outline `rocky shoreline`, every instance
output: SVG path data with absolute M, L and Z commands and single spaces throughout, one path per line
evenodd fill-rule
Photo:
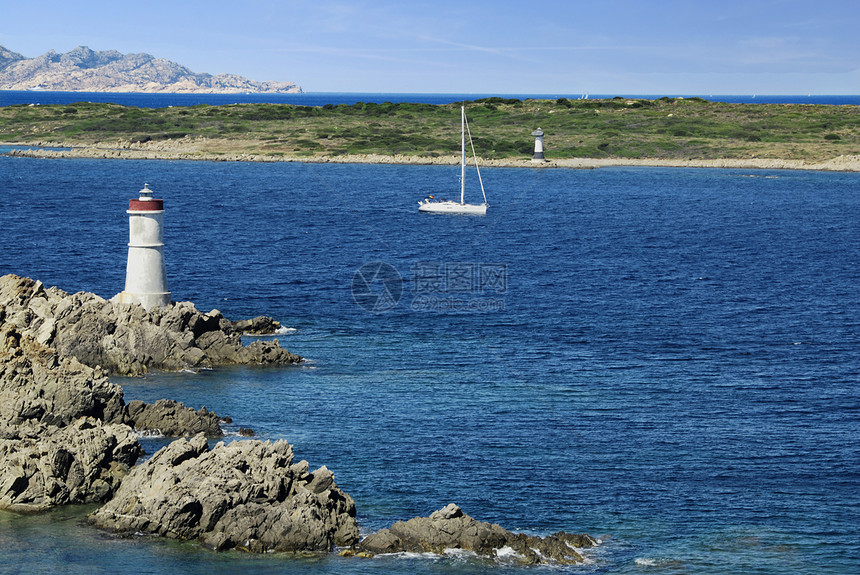
M 238 329 L 217 310 L 202 313 L 190 302 L 173 303 L 164 308 L 156 307 L 148 311 L 139 305 L 116 303 L 87 292 L 69 294 L 55 287 L 45 288 L 41 282 L 12 275 L 0 276 L 0 305 L 4 306 L 5 322 L 41 344 L 55 348 L 62 356 L 75 358 L 86 365 L 120 375 L 140 375 L 151 369 L 169 370 L 211 368 L 220 365 L 293 365 L 301 362 L 302 358 L 282 348 L 277 340 L 269 341 L 258 340 L 247 346 L 242 345 L 241 337 L 248 329 L 259 333 L 266 325 L 273 333 L 281 326 L 269 318 L 258 318 L 237 322 Z
M 544 537 L 513 533 L 496 524 L 478 521 L 466 514 L 455 504 L 450 504 L 426 517 L 420 517 L 394 523 L 391 528 L 383 529 L 366 537 L 358 546 L 359 552 L 368 555 L 408 552 L 442 554 L 448 549 L 458 549 L 470 551 L 481 557 L 492 558 L 508 555 L 515 556 L 520 564 L 550 564 L 565 565 L 584 562 L 581 550 L 598 544 L 597 540 L 585 534 L 572 534 L 560 532 Z
M 251 552 L 290 551 L 330 551 L 336 546 L 351 546 L 358 542 L 359 532 L 354 501 L 334 484 L 334 474 L 325 467 L 310 472 L 307 461 L 293 462 L 292 446 L 285 442 L 237 441 L 227 444 L 221 442 L 211 449 L 202 434 L 190 440 L 182 439 L 175 441 L 135 468 L 124 478 L 113 499 L 90 516 L 91 522 L 102 528 L 123 533 L 149 533 L 176 539 L 196 539 L 214 550 L 238 548 Z
M 184 138 L 180 140 L 142 143 L 118 142 L 115 147 L 93 146 L 79 146 L 72 144 L 43 142 L 36 149 L 26 149 L 30 144 L 9 144 L 23 147 L 7 152 L 7 156 L 39 158 L 70 158 L 223 161 L 333 163 L 431 165 L 459 165 L 460 157 L 455 155 L 430 157 L 426 156 L 362 154 L 327 156 L 323 155 L 309 156 L 270 155 L 252 152 L 223 151 L 213 152 L 212 142 L 205 139 Z M 860 172 L 860 155 L 843 155 L 824 161 L 814 161 L 768 158 L 679 159 L 637 158 L 550 158 L 543 162 L 534 162 L 530 159 L 506 159 L 482 160 L 480 165 L 494 167 L 591 169 L 615 166 L 672 167 L 758 169 L 777 169 Z M 248 142 L 237 142 L 232 150 L 253 149 Z M 226 143 L 220 142 L 220 147 L 224 148 Z
M 361 540 L 354 499 L 337 487 L 332 471 L 323 466 L 311 472 L 307 461 L 294 461 L 293 446 L 284 441 L 238 440 L 210 445 L 210 439 L 223 436 L 219 423 L 225 420 L 203 407 L 197 410 L 166 398 L 151 404 L 124 400 L 122 387 L 109 381 L 108 373 L 141 374 L 150 369 L 177 369 L 234 364 L 283 366 L 299 364 L 302 358 L 281 348 L 277 340 L 241 345 L 242 333 L 271 333 L 281 326 L 266 316 L 232 323 L 215 310 L 203 314 L 187 301 L 145 311 L 140 305 L 116 304 L 90 293 L 69 294 L 55 287 L 45 288 L 40 282 L 10 274 L 0 277 L 0 510 L 31 514 L 68 504 L 102 504 L 87 519 L 97 527 L 122 534 L 151 534 L 174 539 L 195 540 L 214 550 L 235 549 L 250 552 L 329 552 L 342 547 L 342 554 L 363 557 L 403 552 L 442 553 L 451 548 L 465 550 L 483 559 L 524 565 L 582 563 L 580 549 L 598 544 L 590 536 L 558 533 L 545 537 L 511 533 L 498 525 L 474 520 L 453 503 L 427 517 L 400 521 Z M 178 438 L 142 463 L 139 434 L 149 431 Z

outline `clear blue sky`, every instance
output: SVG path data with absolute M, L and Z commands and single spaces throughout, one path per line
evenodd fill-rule
M 239 74 L 256 80 L 295 81 L 307 91 L 390 92 L 593 94 L 860 94 L 860 0 L 716 0 L 710 3 L 698 0 L 474 0 L 392 1 L 304 0 L 184 1 L 0 0 L 0 45 L 32 58 L 52 49 L 62 53 L 82 44 L 96 50 L 116 49 L 123 53 L 144 52 L 175 61 L 198 72 Z

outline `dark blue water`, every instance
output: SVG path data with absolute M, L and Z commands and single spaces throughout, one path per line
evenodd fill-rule
M 646 95 L 624 94 L 600 94 L 587 96 L 582 94 L 454 94 L 432 93 L 368 93 L 314 92 L 298 94 L 190 94 L 142 93 L 66 92 L 34 91 L 0 91 L 0 106 L 27 104 L 68 104 L 85 101 L 90 102 L 113 103 L 134 107 L 157 108 L 170 106 L 223 105 L 242 103 L 273 103 L 315 106 L 346 104 L 350 105 L 360 102 L 381 104 L 385 102 L 400 103 L 406 102 L 415 103 L 443 104 L 496 96 L 521 99 L 556 99 L 563 97 L 574 99 L 585 97 L 597 99 L 618 97 L 654 99 L 666 96 L 696 97 L 696 95 L 670 94 Z M 810 95 L 697 95 L 711 101 L 731 103 L 823 104 L 832 105 L 860 105 L 860 95 Z
M 355 500 L 365 532 L 456 502 L 475 517 L 541 535 L 560 530 L 591 533 L 604 541 L 574 573 L 855 573 L 860 562 L 860 235 L 860 175 L 847 173 L 631 168 L 584 170 L 487 169 L 483 175 L 491 207 L 485 218 L 419 214 L 416 202 L 431 193 L 457 190 L 457 167 L 26 159 L 0 157 L 0 272 L 28 275 L 70 291 L 87 290 L 109 297 L 122 289 L 127 236 L 126 203 L 147 182 L 166 203 L 167 271 L 173 296 L 236 318 L 269 313 L 297 331 L 280 337 L 285 346 L 311 360 L 306 367 L 282 370 L 242 368 L 119 379 L 128 399 L 169 397 L 232 416 L 236 427 L 251 427 L 263 438 L 287 438 L 312 466 L 327 465 Z M 518 571 L 461 559 L 409 558 L 376 559 L 253 557 L 153 539 L 120 539 L 77 525 L 82 510 L 65 510 L 42 517 L 0 516 L 0 572 L 290 573 L 461 573 Z M 379 269 L 381 261 L 397 272 L 384 282 L 355 283 L 357 270 Z M 368 293 L 379 295 L 382 312 L 364 310 Z

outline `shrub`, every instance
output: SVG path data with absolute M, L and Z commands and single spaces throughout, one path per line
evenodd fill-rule
M 519 99 L 509 98 L 507 99 L 499 97 L 488 97 L 475 100 L 476 103 L 503 104 L 512 105 L 521 104 L 521 101 Z

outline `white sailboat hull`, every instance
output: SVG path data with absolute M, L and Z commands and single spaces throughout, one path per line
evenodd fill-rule
M 478 205 L 472 204 L 463 204 L 453 201 L 438 201 L 426 200 L 419 203 L 419 211 L 425 212 L 448 213 L 475 214 L 485 215 L 489 204 L 483 203 Z
M 419 211 L 425 212 L 459 214 L 475 214 L 482 215 L 486 214 L 488 205 L 472 140 L 465 113 L 465 107 L 461 105 L 461 144 L 460 201 L 444 200 L 436 200 L 432 195 L 419 202 Z M 466 204 L 464 198 L 465 193 L 466 161 L 466 136 L 468 130 L 469 140 L 475 162 L 475 168 L 484 201 L 482 204 Z

